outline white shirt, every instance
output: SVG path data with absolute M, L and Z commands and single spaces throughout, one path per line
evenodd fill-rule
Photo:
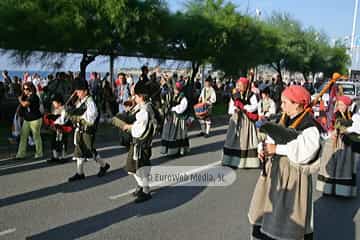
M 258 101 L 256 95 L 252 95 L 252 97 L 250 99 L 250 104 L 245 105 L 244 108 L 245 110 L 249 112 L 253 112 L 257 111 L 258 107 Z M 229 105 L 228 114 L 230 114 L 231 115 L 235 113 L 236 106 L 235 108 L 234 103 L 234 102 L 232 98 L 231 97 Z
M 270 98 L 269 98 L 266 100 L 262 99 L 262 101 L 261 99 L 258 105 L 258 114 L 261 116 L 271 117 L 269 116 L 276 113 L 276 106 L 274 101 Z M 268 102 L 270 106 L 270 107 L 268 111 L 269 112 L 264 113 L 263 106 L 263 104 L 261 104 L 265 101 L 269 101 Z
M 304 129 L 301 133 L 297 138 L 291 141 L 286 144 L 276 144 L 276 154 L 279 155 L 287 156 L 291 162 L 298 164 L 306 164 L 314 159 L 318 152 L 320 148 L 320 132 L 315 126 Z M 275 144 L 274 140 L 271 137 L 267 136 L 266 143 Z M 258 144 L 258 152 L 263 151 L 262 144 Z
M 178 114 L 182 114 L 186 110 L 188 105 L 188 101 L 187 101 L 186 97 L 183 97 L 179 104 L 171 108 L 171 111 L 176 112 Z
M 204 87 L 201 92 L 200 97 L 202 100 L 202 102 L 205 102 L 209 104 L 214 104 L 216 101 L 216 95 L 215 90 L 211 87 L 207 89 L 208 91 L 209 93 L 210 91 L 210 96 L 205 96 L 206 87 Z
M 54 114 L 60 114 L 60 116 L 55 120 L 54 124 L 64 125 L 66 121 L 65 117 L 66 113 L 65 109 L 64 108 L 63 106 L 62 108 L 57 111 L 55 109 Z
M 352 117 L 352 122 L 353 120 L 352 126 L 347 128 L 347 132 L 352 133 L 360 134 L 360 113 L 358 112 L 359 113 L 355 113 Z
M 81 100 L 77 105 L 78 108 L 82 103 L 84 103 L 86 100 L 86 110 L 82 116 L 80 117 L 83 119 L 88 123 L 90 124 L 94 124 L 96 119 L 98 116 L 98 111 L 95 103 L 92 97 L 88 96 Z
M 149 119 L 149 114 L 146 110 L 146 107 L 144 103 L 140 105 L 139 104 L 140 110 L 136 115 L 135 114 L 136 119 L 131 128 L 131 133 L 132 137 L 137 138 L 141 137 L 144 133 L 146 131 L 146 127 L 148 123 Z

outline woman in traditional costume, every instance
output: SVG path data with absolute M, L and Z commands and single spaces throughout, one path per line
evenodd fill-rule
M 247 78 L 242 77 L 236 82 L 236 87 L 233 91 L 232 98 L 229 104 L 229 114 L 232 115 L 229 121 L 229 127 L 227 131 L 227 134 L 223 151 L 223 156 L 222 165 L 234 168 L 259 168 L 260 162 L 257 156 L 257 148 L 258 142 L 257 133 L 255 125 L 255 122 L 258 118 L 257 112 L 258 102 L 256 95 L 252 93 L 248 87 L 249 83 Z
M 356 163 L 358 160 L 360 155 L 352 150 L 351 144 L 344 144 L 344 137 L 351 132 L 356 132 L 356 123 L 351 129 L 353 123 L 350 108 L 353 100 L 346 96 L 338 96 L 336 99 L 336 110 L 334 114 L 333 126 L 331 130 L 330 136 L 324 145 L 324 150 L 321 157 L 320 171 L 318 177 L 316 189 L 328 195 L 331 195 L 347 197 L 355 197 L 357 192 L 356 181 Z
M 252 239 L 312 239 L 312 205 L 312 166 L 316 165 L 320 149 L 320 134 L 321 128 L 310 113 L 303 110 L 310 104 L 310 94 L 306 89 L 300 86 L 292 85 L 283 91 L 281 99 L 282 103 L 281 106 L 284 114 L 280 121 L 281 125 L 269 123 L 262 126 L 264 128 L 270 125 L 276 126 L 267 131 L 268 136 L 265 144 L 259 144 L 259 158 L 266 164 L 262 174 L 258 179 L 250 205 L 248 217 L 250 222 L 253 226 Z M 287 133 L 285 137 L 280 132 Z M 269 157 L 271 160 L 266 161 Z
M 190 151 L 186 120 L 188 116 L 187 112 L 188 106 L 188 101 L 183 92 L 183 86 L 180 82 L 176 82 L 174 90 L 174 96 L 171 105 L 170 111 L 165 117 L 164 127 L 163 128 L 161 145 L 162 143 L 161 152 L 163 154 L 174 155 L 178 154 L 183 155 Z

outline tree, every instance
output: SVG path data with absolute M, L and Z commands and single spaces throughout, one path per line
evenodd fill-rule
M 328 47 L 325 51 L 324 49 L 325 60 L 325 64 L 322 70 L 322 71 L 326 77 L 331 77 L 334 72 L 338 72 L 342 74 L 347 74 L 347 68 L 350 64 L 350 56 L 347 54 L 345 46 L 339 43 L 332 47 Z
M 20 54 L 37 50 L 49 52 L 75 52 L 84 54 L 80 65 L 82 76 L 85 76 L 86 66 L 94 60 L 97 55 L 117 55 L 121 53 L 125 55 L 147 52 L 150 47 L 156 45 L 158 35 L 155 30 L 159 28 L 161 19 L 168 11 L 165 3 L 160 0 L 77 0 L 5 0 L 0 2 L 0 25 L 2 29 L 0 36 L 0 47 L 4 49 L 16 49 Z M 24 54 L 25 58 L 31 54 Z
M 289 67 L 289 63 L 290 59 L 296 59 L 299 48 L 299 44 L 298 37 L 302 35 L 301 24 L 289 15 L 284 13 L 275 13 L 266 21 L 272 28 L 273 34 L 276 35 L 279 40 L 276 46 L 273 46 L 271 54 L 268 54 L 269 58 L 267 61 L 270 65 L 279 75 L 282 80 L 282 69 Z
M 190 8 L 184 13 L 177 13 L 172 16 L 169 22 L 167 34 L 168 44 L 170 55 L 174 56 L 178 59 L 187 60 L 191 61 L 192 67 L 192 75 L 190 81 L 192 84 L 201 64 L 208 62 L 214 51 L 214 39 L 216 35 L 216 29 L 214 25 L 203 16 L 197 13 L 190 4 Z

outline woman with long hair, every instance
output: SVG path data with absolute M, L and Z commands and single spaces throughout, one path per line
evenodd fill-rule
M 32 82 L 24 82 L 22 89 L 22 94 L 18 98 L 20 106 L 20 114 L 24 119 L 21 131 L 20 138 L 20 142 L 16 158 L 25 158 L 26 154 L 27 146 L 27 140 L 31 131 L 32 135 L 34 139 L 36 152 L 35 153 L 35 158 L 39 158 L 43 157 L 43 149 L 41 136 L 40 131 L 42 124 L 42 114 L 40 110 L 40 99 L 36 93 L 36 89 Z

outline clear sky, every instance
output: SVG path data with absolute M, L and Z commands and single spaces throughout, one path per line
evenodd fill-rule
M 260 9 L 262 13 L 262 17 L 268 17 L 274 11 L 286 12 L 299 21 L 305 26 L 312 26 L 319 30 L 323 30 L 328 34 L 330 38 L 337 38 L 351 35 L 353 14 L 355 4 L 355 0 L 232 0 L 233 3 L 238 6 L 238 11 L 245 13 L 248 10 L 249 15 L 255 15 L 255 9 Z M 187 0 L 168 0 L 169 8 L 173 11 L 182 10 Z M 360 20 L 359 18 L 358 24 L 360 24 Z M 359 30 L 360 26 L 356 29 Z

